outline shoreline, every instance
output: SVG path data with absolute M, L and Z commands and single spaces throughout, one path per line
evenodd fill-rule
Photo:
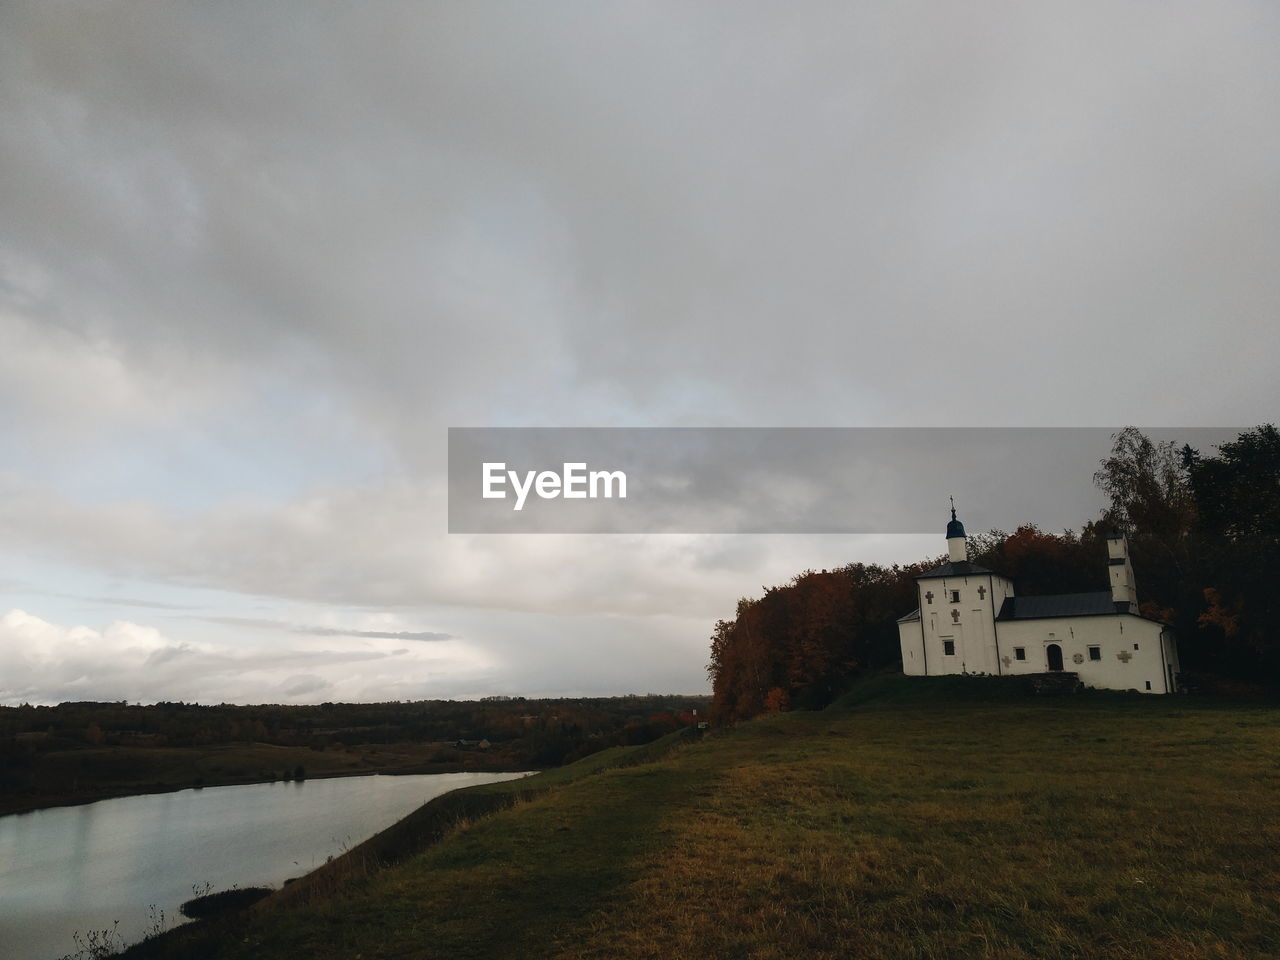
M 523 772 L 533 769 L 529 765 L 493 764 L 476 766 L 454 763 L 417 767 L 396 766 L 383 769 L 364 769 L 348 771 L 328 771 L 306 776 L 300 781 L 277 778 L 230 778 L 199 784 L 186 783 L 160 786 L 150 789 L 135 789 L 105 790 L 88 794 L 56 794 L 45 797 L 33 797 L 29 803 L 10 803 L 20 798 L 0 797 L 0 817 L 17 816 L 68 807 L 88 805 L 106 800 L 180 792 L 184 790 L 275 783 L 291 783 L 317 780 L 372 776 L 408 776 L 470 772 L 481 773 L 506 773 Z

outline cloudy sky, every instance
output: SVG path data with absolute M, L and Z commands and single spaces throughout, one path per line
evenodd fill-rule
M 808 567 L 915 559 L 939 550 L 946 493 L 971 504 L 979 528 L 1041 519 L 1002 514 L 995 486 L 1017 463 L 994 464 L 991 489 L 955 492 L 939 477 L 939 536 L 448 535 L 445 481 L 449 426 L 1247 426 L 1274 419 L 1280 338 L 1280 11 L 1271 1 L 1213 3 L 633 3 L 17 2 L 0 5 L 0 702 L 100 699 L 277 702 L 704 690 L 708 635 L 737 600 Z

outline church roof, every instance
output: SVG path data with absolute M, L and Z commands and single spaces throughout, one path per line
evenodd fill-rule
M 916 580 L 935 578 L 991 574 L 994 572 L 979 565 L 966 561 L 955 562 L 949 561 L 916 576 Z
M 996 620 L 1001 621 L 1104 615 L 1113 615 L 1118 611 L 1110 591 L 1039 596 L 1008 597 L 1004 601 Z
M 921 619 L 919 606 L 910 613 L 898 619 L 898 623 L 918 622 Z

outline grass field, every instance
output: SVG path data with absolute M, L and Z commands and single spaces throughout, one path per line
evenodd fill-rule
M 589 758 L 595 766 L 553 772 L 561 782 L 457 829 L 424 851 L 305 903 L 256 910 L 228 929 L 153 947 L 152 955 L 264 958 L 894 958 L 1261 958 L 1280 954 L 1280 711 L 1268 706 L 1225 705 L 1187 699 L 1087 694 L 1064 699 L 1022 700 L 1003 688 L 881 677 L 824 712 L 774 715 L 672 750 L 652 762 L 611 769 L 618 756 Z

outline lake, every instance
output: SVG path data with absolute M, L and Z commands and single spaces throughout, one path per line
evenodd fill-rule
M 118 931 L 125 944 L 140 940 L 152 929 L 162 910 L 167 928 L 182 921 L 178 906 L 209 886 L 212 892 L 233 887 L 280 885 L 285 879 L 302 875 L 402 818 L 431 798 L 460 787 L 517 778 L 523 773 L 465 773 L 405 776 L 367 776 L 205 788 L 105 800 L 90 804 L 0 816 L 0 956 L 9 960 L 53 960 L 76 951 L 73 934 L 110 928 L 119 919 Z

